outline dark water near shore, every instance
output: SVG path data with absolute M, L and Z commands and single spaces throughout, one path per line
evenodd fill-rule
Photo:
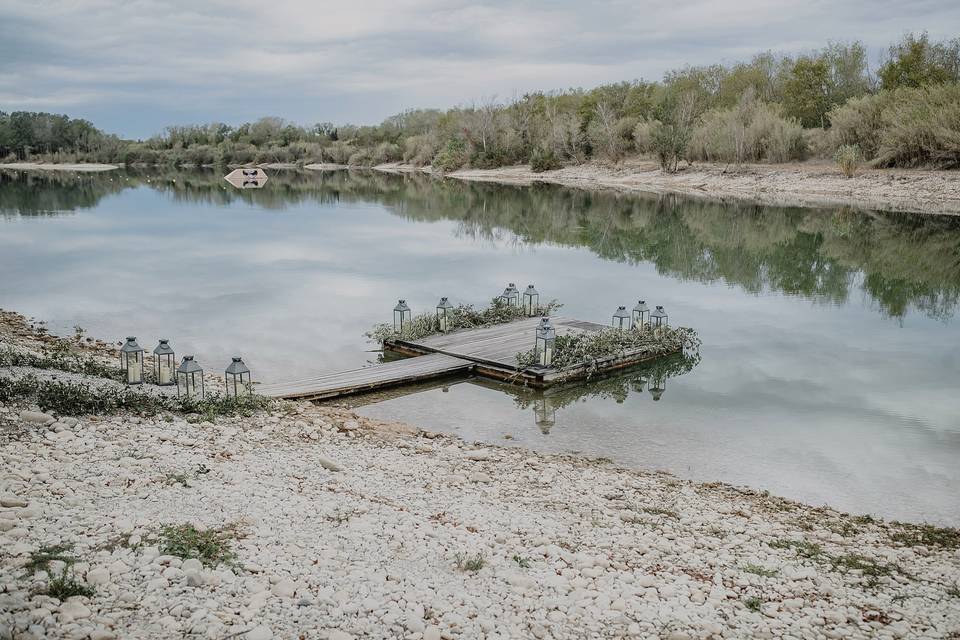
M 605 322 L 619 304 L 632 305 L 639 297 L 667 307 L 672 323 L 695 327 L 703 340 L 702 360 L 692 371 L 669 378 L 659 402 L 640 382 L 641 372 L 633 372 L 544 396 L 479 380 L 456 380 L 391 394 L 358 409 L 366 415 L 404 421 L 478 440 L 605 456 L 624 464 L 670 470 L 683 477 L 745 484 L 815 504 L 895 518 L 960 525 L 960 332 L 956 316 L 960 296 L 960 222 L 957 218 L 757 206 L 658 196 L 593 193 L 551 186 L 523 188 L 363 173 L 275 173 L 264 190 L 236 192 L 214 172 L 129 172 L 98 174 L 0 173 L 0 306 L 47 320 L 52 331 L 70 334 L 75 324 L 102 338 L 135 335 L 150 350 L 161 335 L 211 369 L 222 370 L 233 353 L 242 353 L 258 379 L 271 381 L 358 366 L 378 360 L 362 333 L 375 321 L 389 321 L 396 298 L 405 297 L 417 311 L 431 309 L 442 294 L 456 302 L 484 303 L 510 282 L 535 283 L 545 297 L 563 301 L 565 315 Z

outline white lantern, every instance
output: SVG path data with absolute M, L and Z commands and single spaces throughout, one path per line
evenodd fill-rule
M 203 370 L 195 360 L 193 355 L 186 355 L 177 370 L 177 388 L 178 396 L 193 399 L 203 399 L 204 395 Z
M 251 374 L 249 369 L 242 360 L 241 356 L 234 356 L 230 365 L 225 369 L 226 396 L 235 398 L 251 394 Z
M 556 411 L 553 402 L 544 397 L 536 398 L 534 407 L 535 419 L 536 424 L 543 434 L 548 434 L 551 428 L 555 425 Z
M 153 366 L 154 379 L 159 386 L 171 386 L 175 384 L 174 375 L 176 366 L 174 349 L 169 345 L 169 339 L 160 339 L 157 347 L 153 350 L 154 358 L 154 368 Z
M 523 295 L 523 306 L 527 317 L 533 317 L 539 312 L 539 294 L 532 283 L 526 289 Z
M 540 366 L 545 367 L 551 367 L 555 348 L 556 336 L 555 330 L 550 323 L 549 318 L 542 318 L 540 324 L 537 328 L 536 332 L 535 351 L 537 361 Z
M 412 316 L 411 310 L 404 299 L 400 299 L 394 310 L 394 331 L 401 334 L 410 324 Z
M 506 304 L 512 306 L 520 306 L 520 296 L 519 291 L 516 287 L 515 283 L 510 282 L 499 299 Z
M 127 385 L 138 385 L 143 383 L 143 349 L 138 345 L 134 336 L 128 336 L 125 343 L 120 350 L 120 363 L 122 374 Z
M 630 315 L 627 311 L 625 306 L 620 305 L 612 317 L 612 327 L 622 330 L 630 328 Z
M 668 326 L 668 316 L 663 306 L 658 305 L 650 316 L 652 325 L 656 328 L 659 327 L 664 327 Z
M 442 297 L 436 308 L 437 324 L 440 332 L 445 332 L 449 330 L 452 319 L 453 311 L 454 307 L 449 301 L 447 297 Z
M 632 316 L 633 326 L 637 328 L 641 328 L 649 323 L 650 313 L 649 308 L 644 300 L 639 300 L 638 304 L 632 310 Z

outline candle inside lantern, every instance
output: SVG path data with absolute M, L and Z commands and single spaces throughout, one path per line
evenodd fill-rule
M 172 369 L 171 365 L 167 362 L 162 362 L 159 366 L 159 384 L 164 385 L 169 384 L 172 380 Z
M 127 376 L 128 384 L 137 384 L 141 382 L 142 372 L 138 355 L 135 355 L 127 358 Z

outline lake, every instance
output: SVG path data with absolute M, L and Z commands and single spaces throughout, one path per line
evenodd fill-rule
M 746 485 L 802 501 L 891 518 L 960 525 L 960 337 L 955 315 L 960 297 L 960 218 L 830 209 L 781 208 L 657 195 L 591 192 L 546 185 L 517 187 L 365 172 L 273 172 L 264 189 L 238 191 L 214 171 L 120 171 L 99 174 L 0 172 L 0 306 L 47 321 L 52 332 L 70 334 L 76 324 L 107 340 L 135 334 L 148 351 L 166 336 L 179 355 L 193 353 L 204 367 L 221 372 L 234 354 L 242 354 L 258 381 L 275 381 L 377 363 L 379 355 L 363 333 L 375 322 L 390 322 L 397 298 L 405 298 L 416 312 L 432 309 L 444 294 L 455 303 L 485 304 L 509 282 L 537 285 L 543 299 L 558 299 L 564 315 L 607 323 L 618 305 L 632 306 L 640 299 L 667 307 L 671 324 L 694 327 L 703 341 L 700 362 L 652 393 L 642 371 L 631 371 L 546 395 L 477 379 L 454 379 L 365 399 L 358 412 L 488 442 L 606 457 L 629 466 L 667 470 L 681 477 Z

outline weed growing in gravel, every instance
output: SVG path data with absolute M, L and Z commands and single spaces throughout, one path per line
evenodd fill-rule
M 165 483 L 169 485 L 180 484 L 185 487 L 190 487 L 189 483 L 189 479 L 186 473 L 167 473 L 165 477 Z
M 748 564 L 742 567 L 743 571 L 764 577 L 773 577 L 779 574 L 778 570 L 772 569 L 768 569 L 759 565 L 753 564 Z
M 679 515 L 677 512 L 667 509 L 656 507 L 641 507 L 640 510 L 648 514 L 653 515 L 657 515 L 674 519 L 679 519 Z
M 94 593 L 94 589 L 88 585 L 79 581 L 72 575 L 72 571 L 70 565 L 66 565 L 58 576 L 51 576 L 44 594 L 62 601 L 75 596 L 93 597 Z
M 476 572 L 482 569 L 485 565 L 485 558 L 480 552 L 473 556 L 468 556 L 465 554 L 457 553 L 455 557 L 455 564 L 458 569 L 471 572 Z
M 947 595 L 956 598 L 960 598 L 960 584 L 956 583 L 951 584 L 946 590 Z
M 744 602 L 745 606 L 752 611 L 759 612 L 761 609 L 762 601 L 759 597 L 752 596 L 745 599 Z
M 159 533 L 159 545 L 161 553 L 176 556 L 184 559 L 195 558 L 208 566 L 215 566 L 222 563 L 230 565 L 235 563 L 236 559 L 231 543 L 237 536 L 236 526 L 228 526 L 221 529 L 199 529 L 192 524 L 188 524 L 168 525 L 162 527 Z
M 947 549 L 960 549 L 960 529 L 947 527 L 939 527 L 927 524 L 916 525 L 896 522 L 892 524 L 899 529 L 890 535 L 891 540 L 907 546 L 924 546 L 939 547 Z
M 823 554 L 823 550 L 820 545 L 804 540 L 777 540 L 768 544 L 769 546 L 776 549 L 794 549 L 798 556 L 810 559 L 819 559 Z
M 525 569 L 530 567 L 530 562 L 529 558 L 522 557 L 518 555 L 514 555 L 512 558 L 513 561 L 516 562 L 519 567 Z
M 22 567 L 31 574 L 41 571 L 49 571 L 49 566 L 51 562 L 58 561 L 62 562 L 69 566 L 75 563 L 77 559 L 68 553 L 72 550 L 72 545 L 68 544 L 58 545 L 43 546 L 30 554 L 30 560 Z
M 37 572 L 42 571 L 49 573 L 53 562 L 62 562 L 64 566 L 58 575 L 50 575 L 47 587 L 42 593 L 61 600 L 74 596 L 82 596 L 91 597 L 95 591 L 89 586 L 77 580 L 73 575 L 73 565 L 77 562 L 77 558 L 69 553 L 72 549 L 72 544 L 55 545 L 45 546 L 31 553 L 29 561 L 24 565 L 24 569 L 31 575 Z
M 840 556 L 830 557 L 830 561 L 834 568 L 843 571 L 859 571 L 867 578 L 869 586 L 874 586 L 878 584 L 881 576 L 888 576 L 898 569 L 895 565 L 887 565 L 878 563 L 874 560 L 858 554 L 846 554 Z

